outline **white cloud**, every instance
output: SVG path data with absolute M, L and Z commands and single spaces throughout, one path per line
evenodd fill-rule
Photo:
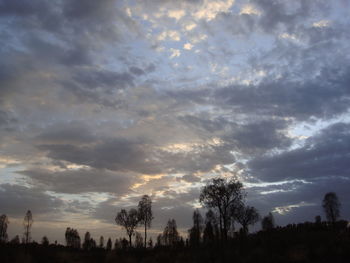
M 176 41 L 180 41 L 181 38 L 179 32 L 178 32 L 174 30 L 170 30 L 168 31 L 164 31 L 160 34 L 159 34 L 157 38 L 159 41 L 163 41 L 168 39 L 169 40 Z
M 184 44 L 184 49 L 189 50 L 190 50 L 194 47 L 193 46 L 191 43 L 188 43 Z
M 190 31 L 197 27 L 198 26 L 194 23 L 190 23 L 185 25 L 185 29 L 186 31 Z
M 181 19 L 185 14 L 185 11 L 183 10 L 171 10 L 169 11 L 168 12 L 168 17 L 173 18 L 177 20 Z
M 217 14 L 218 14 L 222 12 L 228 12 L 234 3 L 234 0 L 219 1 L 205 0 L 202 6 L 192 15 L 197 19 L 204 19 L 208 21 L 209 21 L 215 18 Z
M 262 13 L 252 5 L 248 4 L 246 5 L 244 5 L 241 10 L 239 14 L 242 15 L 242 14 L 255 15 L 259 15 Z
M 330 20 L 321 20 L 317 22 L 315 22 L 313 23 L 313 27 L 321 28 L 328 27 L 330 26 L 331 22 Z
M 195 44 L 205 40 L 209 37 L 208 36 L 204 34 L 199 34 L 201 35 L 198 35 L 190 37 L 191 42 Z
M 171 59 L 177 57 L 179 57 L 181 54 L 180 50 L 172 48 L 170 50 L 172 53 L 170 56 Z

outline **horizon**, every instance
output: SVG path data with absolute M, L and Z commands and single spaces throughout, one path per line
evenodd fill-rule
M 51 242 L 64 243 L 64 232 L 67 227 L 78 229 L 81 238 L 88 230 L 97 241 L 101 234 L 107 239 L 126 236 L 114 220 L 119 209 L 136 207 L 142 195 L 146 194 L 152 197 L 154 218 L 149 236 L 162 232 L 167 220 L 174 218 L 183 236 L 191 226 L 193 209 L 200 208 L 199 195 L 201 188 L 214 177 L 235 178 L 242 182 L 247 193 L 246 202 L 257 209 L 262 217 L 273 211 L 277 225 L 311 221 L 318 215 L 325 219 L 321 204 L 326 192 L 336 192 L 341 204 L 341 219 L 350 219 L 350 164 L 350 88 L 350 30 L 350 1 L 266 0 L 184 0 L 177 1 L 137 0 L 70 1 L 66 0 L 0 0 L 0 56 L 0 214 L 6 214 L 10 220 L 8 231 L 10 238 L 23 233 L 22 221 L 27 210 L 32 210 L 34 221 L 32 235 L 39 242 L 45 234 Z

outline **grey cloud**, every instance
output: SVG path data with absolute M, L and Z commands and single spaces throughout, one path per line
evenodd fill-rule
M 143 142 L 137 141 L 132 141 L 122 138 L 117 139 L 106 139 L 103 141 L 90 146 L 77 146 L 69 144 L 43 144 L 38 146 L 38 148 L 47 152 L 47 156 L 56 160 L 62 160 L 78 164 L 85 165 L 100 169 L 108 169 L 118 171 L 132 171 L 144 173 L 155 173 L 159 172 L 159 167 L 156 166 L 154 161 L 150 160 L 151 156 L 148 156 L 147 146 Z
M 104 170 L 90 169 L 68 170 L 51 172 L 53 171 L 36 169 L 34 170 L 27 170 L 16 172 L 25 175 L 31 179 L 33 185 L 39 186 L 48 191 L 52 191 L 60 193 L 68 193 L 73 194 L 91 192 L 106 192 L 121 195 L 129 191 L 129 188 L 134 180 L 133 176 L 128 174 L 119 174 Z
M 107 92 L 114 89 L 123 89 L 133 85 L 133 76 L 127 73 L 121 73 L 104 70 L 86 70 L 82 71 L 78 71 L 73 77 L 74 81 L 83 88 L 93 89 L 98 87 L 107 88 Z
M 251 172 L 256 177 L 266 181 L 277 181 L 287 179 L 300 179 L 317 177 L 322 176 L 341 176 L 348 177 L 350 173 L 348 162 L 350 151 L 349 147 L 350 143 L 349 124 L 337 123 L 327 128 L 320 134 L 310 139 L 304 147 L 268 157 L 259 157 L 250 161 L 248 165 Z
M 90 128 L 86 125 L 82 123 L 76 122 L 70 122 L 66 123 L 56 123 L 48 127 L 35 138 L 38 142 L 43 143 L 58 143 L 56 144 L 65 143 L 70 143 L 74 144 L 83 143 L 92 143 L 96 140 L 96 136 L 92 133 Z
M 267 120 L 263 121 L 259 121 L 246 124 L 242 125 L 237 125 L 232 128 L 232 134 L 227 136 L 223 136 L 223 139 L 232 143 L 234 148 L 238 150 L 238 152 L 243 153 L 249 154 L 262 153 L 270 150 L 276 148 L 285 148 L 291 145 L 292 140 L 285 135 L 285 131 L 288 122 L 280 120 Z
M 141 69 L 137 67 L 133 66 L 134 67 L 131 67 L 130 66 L 129 71 L 135 75 L 139 76 L 145 74 L 145 72 Z
M 24 216 L 27 210 L 31 210 L 33 214 L 44 214 L 57 211 L 63 204 L 61 200 L 44 193 L 36 188 L 30 188 L 22 186 L 17 185 L 5 184 L 0 184 L 0 201 L 1 213 L 7 214 L 11 216 Z
M 200 182 L 201 180 L 198 176 L 190 175 L 185 175 L 181 177 L 181 180 L 183 180 L 187 182 Z
M 299 120 L 306 120 L 312 117 L 321 118 L 330 118 L 347 111 L 350 97 L 348 86 L 349 82 L 349 65 L 345 65 L 345 67 L 337 68 L 337 78 L 331 73 L 336 69 L 328 68 L 322 70 L 323 74 L 318 76 L 314 80 L 292 81 L 287 77 L 283 77 L 275 80 L 265 80 L 256 85 L 244 86 L 231 86 L 220 89 L 215 92 L 215 97 L 218 104 L 225 105 L 240 113 L 272 116 L 293 117 Z

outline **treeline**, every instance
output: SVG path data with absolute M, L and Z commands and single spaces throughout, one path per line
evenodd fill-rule
M 340 203 L 335 193 L 328 193 L 324 196 L 323 205 L 327 220 L 322 222 L 320 216 L 315 216 L 315 223 L 293 224 L 283 227 L 276 227 L 272 212 L 262 218 L 255 207 L 246 205 L 245 200 L 246 194 L 241 183 L 234 179 L 228 180 L 216 177 L 201 189 L 199 200 L 202 205 L 208 209 L 203 218 L 199 210 L 194 210 L 192 218 L 193 224 L 185 238 L 178 233 L 176 219 L 169 219 L 162 233 L 158 235 L 155 241 L 147 237 L 147 232 L 152 225 L 153 216 L 152 209 L 152 200 L 148 195 L 143 196 L 136 207 L 129 210 L 121 209 L 115 217 L 115 222 L 124 228 L 128 238 L 118 238 L 112 242 L 112 238 L 105 239 L 102 235 L 97 241 L 92 238 L 89 232 L 85 233 L 84 238 L 81 238 L 77 229 L 67 227 L 65 234 L 66 247 L 72 251 L 100 251 L 99 253 L 111 251 L 134 251 L 138 249 L 145 251 L 159 251 L 159 249 L 173 249 L 183 251 L 203 249 L 210 251 L 231 247 L 240 248 L 239 253 L 247 247 L 255 248 L 267 246 L 261 240 L 269 244 L 271 237 L 282 240 L 286 237 L 292 237 L 296 233 L 306 233 L 306 241 L 310 235 L 317 236 L 321 233 L 331 236 L 335 233 L 341 233 L 349 243 L 347 221 L 338 221 L 340 214 Z M 31 241 L 31 228 L 34 222 L 32 214 L 28 209 L 23 221 L 24 232 L 21 241 L 18 235 L 9 240 L 7 233 L 9 221 L 6 215 L 0 216 L 0 244 L 14 247 L 23 246 L 37 247 L 37 243 Z M 52 245 L 45 235 L 41 241 L 41 247 L 51 248 L 55 247 L 64 248 L 55 241 Z M 248 235 L 249 227 L 260 221 L 262 230 L 256 234 Z M 143 228 L 143 235 L 135 230 L 139 227 Z M 237 224 L 241 227 L 236 229 Z M 289 240 L 284 243 L 293 242 Z

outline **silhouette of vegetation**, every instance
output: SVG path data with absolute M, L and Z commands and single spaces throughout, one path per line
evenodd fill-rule
M 138 209 L 138 214 L 140 225 L 141 223 L 144 227 L 144 246 L 146 249 L 147 245 L 147 227 L 149 228 L 151 227 L 151 223 L 153 219 L 152 206 L 152 201 L 151 199 L 148 195 L 144 195 L 140 201 L 139 200 Z
M 33 219 L 32 214 L 30 210 L 28 210 L 24 218 L 23 224 L 24 228 L 24 240 L 27 245 L 31 240 L 31 228 L 33 223 Z
M 78 231 L 75 229 L 67 227 L 65 234 L 66 245 L 69 247 L 76 248 L 80 248 L 81 244 L 81 240 Z
M 131 238 L 134 233 L 136 228 L 139 223 L 139 215 L 137 210 L 135 209 L 130 209 L 128 212 L 124 209 L 122 209 L 117 215 L 115 219 L 116 223 L 119 225 L 120 225 L 125 228 L 126 231 L 129 238 L 129 246 L 132 247 L 132 240 Z
M 223 240 L 227 240 L 227 235 L 231 217 L 230 212 L 236 208 L 242 205 L 242 201 L 244 196 L 242 188 L 243 186 L 240 182 L 235 179 L 228 180 L 221 178 L 216 178 L 209 183 L 201 190 L 200 197 L 200 202 L 206 206 L 206 207 L 214 209 L 218 213 L 219 217 L 220 238 Z
M 243 233 L 246 234 L 248 233 L 248 227 L 249 225 L 253 225 L 257 222 L 259 221 L 259 215 L 257 211 L 254 207 L 249 206 L 241 205 L 234 211 L 234 217 L 242 226 Z
M 327 220 L 332 223 L 334 224 L 339 217 L 340 215 L 340 203 L 337 196 L 334 192 L 330 192 L 326 194 L 325 194 L 322 205 L 326 215 Z
M 4 214 L 0 216 L 0 243 L 8 242 L 7 241 L 8 239 L 7 230 L 9 222 L 7 215 Z
M 193 226 L 189 231 L 189 242 L 191 246 L 198 247 L 201 242 L 202 237 L 203 225 L 203 219 L 198 209 L 196 209 L 193 214 L 193 218 L 192 216 L 193 222 Z
M 275 221 L 272 213 L 270 212 L 268 215 L 263 218 L 261 223 L 262 225 L 262 230 L 267 231 L 272 230 L 275 226 Z
M 45 236 L 44 235 L 41 241 L 41 244 L 44 246 L 48 246 L 49 244 L 49 239 Z
M 260 216 L 255 208 L 245 204 L 242 187 L 238 181 L 212 181 L 202 189 L 201 196 L 202 203 L 209 208 L 206 212 L 204 220 L 199 209 L 194 210 L 192 217 L 193 225 L 188 231 L 188 235 L 185 240 L 179 233 L 175 219 L 169 219 L 162 233 L 158 235 L 155 246 L 151 238 L 145 240 L 147 230 L 150 226 L 141 214 L 143 197 L 140 202 L 138 209 L 122 210 L 117 214 L 115 222 L 125 228 L 129 240 L 123 237 L 113 240 L 109 237 L 105 245 L 105 238 L 100 235 L 98 247 L 90 232 L 85 233 L 82 245 L 78 230 L 68 227 L 65 232 L 66 247 L 55 243 L 50 244 L 48 237 L 43 235 L 40 244 L 30 239 L 30 227 L 25 228 L 26 231 L 21 243 L 18 234 L 9 241 L 7 234 L 7 229 L 9 221 L 6 215 L 0 216 L 0 231 L 1 237 L 0 248 L 1 262 L 63 262 L 67 263 L 74 262 L 171 262 L 196 262 L 200 263 L 219 262 L 305 262 L 350 262 L 350 229 L 347 221 L 339 220 L 339 201 L 334 193 L 325 194 L 323 205 L 325 211 L 331 211 L 327 217 L 328 222 L 322 221 L 321 216 L 316 216 L 314 222 L 307 222 L 296 224 L 290 224 L 284 227 L 276 226 L 272 212 L 261 219 L 261 231 L 249 234 L 248 227 L 260 221 Z M 222 195 L 216 205 L 210 205 L 215 200 L 211 194 L 216 191 Z M 135 230 L 138 225 L 143 226 L 147 223 L 145 236 Z M 31 213 L 27 212 L 25 222 L 33 222 Z M 239 231 L 235 231 L 234 224 L 243 226 Z M 225 206 L 228 210 L 226 218 L 226 213 L 219 213 Z M 153 220 L 153 214 L 148 212 L 149 219 Z M 135 243 L 131 242 L 131 236 L 135 236 Z M 222 235 L 227 230 L 227 236 Z

